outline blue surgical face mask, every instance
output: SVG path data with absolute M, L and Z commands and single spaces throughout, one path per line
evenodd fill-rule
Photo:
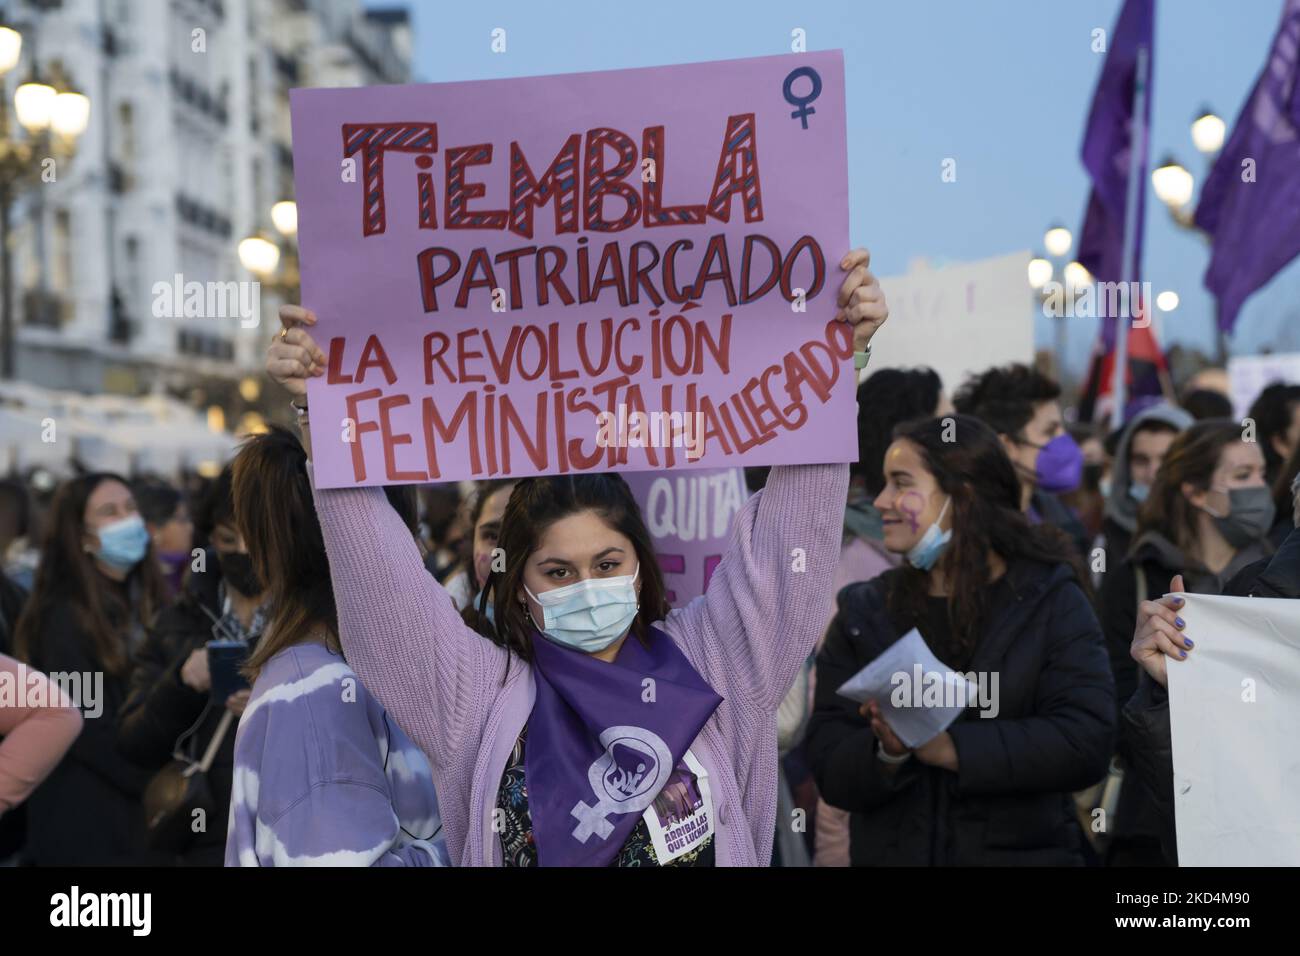
M 547 637 L 561 644 L 586 653 L 596 653 L 606 648 L 627 632 L 639 609 L 639 602 L 635 584 L 639 571 L 639 563 L 634 574 L 602 579 L 591 578 L 534 595 L 525 584 L 525 590 L 543 609 L 543 621 L 539 628 Z
M 951 502 L 951 496 L 946 501 L 937 518 L 926 530 L 919 541 L 907 552 L 906 559 L 912 566 L 924 571 L 930 570 L 942 554 L 951 539 L 951 530 L 940 530 L 940 524 Z
M 1149 485 L 1137 483 L 1132 483 L 1129 488 L 1129 496 L 1135 501 L 1140 504 L 1145 503 L 1149 495 L 1150 489 Z
M 101 527 L 98 531 L 99 546 L 94 555 L 105 564 L 120 571 L 128 571 L 135 567 L 145 556 L 149 542 L 149 534 L 142 519 L 137 513 Z

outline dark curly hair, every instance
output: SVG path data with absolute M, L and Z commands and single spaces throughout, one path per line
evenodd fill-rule
M 1283 463 L 1283 457 L 1274 446 L 1273 439 L 1286 433 L 1290 427 L 1296 410 L 1300 405 L 1300 385 L 1291 385 L 1275 382 L 1264 389 L 1250 407 L 1248 415 L 1255 421 L 1258 441 L 1265 458 L 1267 478 L 1270 482 L 1274 481 Z
M 1029 366 L 1022 364 L 1012 364 L 993 368 L 966 380 L 953 397 L 953 405 L 959 413 L 976 417 L 990 426 L 997 434 L 1018 437 L 1034 415 L 1036 405 L 1059 399 L 1061 392 L 1060 386 L 1053 380 Z
M 883 470 L 884 456 L 898 425 L 915 419 L 932 417 L 942 395 L 942 382 L 938 373 L 929 368 L 921 367 L 913 369 L 883 369 L 872 374 L 860 385 L 857 392 L 859 461 L 850 466 L 851 476 L 862 478 L 869 493 L 877 496 L 884 487 Z

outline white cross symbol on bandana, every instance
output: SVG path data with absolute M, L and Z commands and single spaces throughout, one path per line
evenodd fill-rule
M 599 741 L 606 750 L 589 766 L 588 777 L 596 801 L 593 805 L 579 799 L 570 813 L 578 822 L 572 834 L 580 843 L 585 843 L 594 834 L 603 840 L 608 839 L 615 829 L 605 817 L 613 813 L 621 814 L 644 811 L 663 787 L 673 769 L 671 752 L 661 738 L 648 729 L 632 726 L 610 727 L 600 735 Z M 608 775 L 618 768 L 612 752 L 617 743 L 653 758 L 653 773 L 633 778 L 634 793 L 630 795 L 610 791 L 606 781 Z

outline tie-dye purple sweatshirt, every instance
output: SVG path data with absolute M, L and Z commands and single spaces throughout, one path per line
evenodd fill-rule
M 422 754 L 364 687 L 343 658 L 317 643 L 302 643 L 271 656 L 255 682 L 235 740 L 235 767 L 225 860 L 227 866 L 449 866 L 430 767 Z

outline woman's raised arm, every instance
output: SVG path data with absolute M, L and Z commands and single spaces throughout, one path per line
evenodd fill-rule
M 477 741 L 493 697 L 492 684 L 504 672 L 506 652 L 464 624 L 450 596 L 426 570 L 413 536 L 380 488 L 319 489 L 311 472 L 316 507 L 330 564 L 341 639 L 345 656 L 366 686 L 435 765 L 448 766 L 452 754 Z M 306 393 L 306 381 L 325 359 L 305 328 L 316 322 L 312 312 L 293 305 L 281 308 L 281 320 L 291 334 L 275 340 L 268 353 L 267 372 L 299 401 Z M 305 426 L 302 439 L 311 455 Z

